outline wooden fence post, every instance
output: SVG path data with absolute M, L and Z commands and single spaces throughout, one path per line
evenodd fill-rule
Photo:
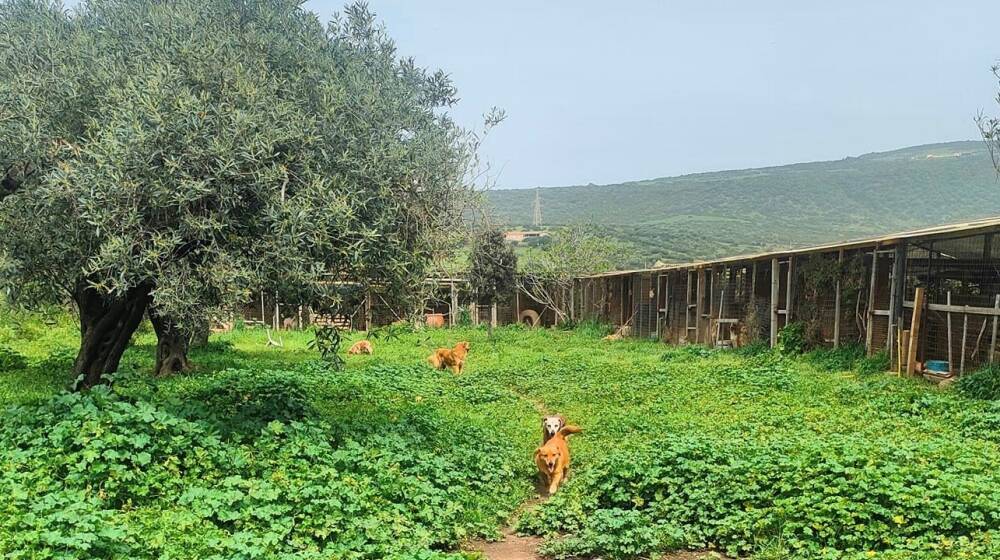
M 997 316 L 994 314 L 992 324 L 992 332 L 988 362 L 992 364 L 994 361 L 994 355 L 996 344 L 998 327 Z M 994 309 L 1000 310 L 1000 294 L 995 296 Z
M 917 287 L 915 292 L 913 313 L 912 318 L 909 339 L 909 346 L 907 360 L 906 371 L 907 375 L 913 375 L 915 371 L 918 344 L 920 337 L 920 328 L 922 311 L 924 304 L 924 287 Z
M 793 271 L 793 261 L 794 257 L 790 255 L 788 259 L 788 266 L 786 286 L 786 311 L 785 315 L 786 319 L 786 325 L 790 324 L 792 320 L 794 280 Z
M 459 306 L 458 299 L 458 295 L 454 278 L 450 282 L 450 301 L 449 320 L 449 324 L 452 328 L 456 325 Z
M 949 371 L 953 371 L 955 365 L 953 359 L 953 347 L 952 324 L 952 314 L 950 310 L 946 314 L 947 340 L 948 348 L 947 352 L 948 358 L 948 364 Z M 951 292 L 949 291 L 946 296 L 946 302 L 949 307 L 951 304 Z
M 373 317 L 372 308 L 372 294 L 371 290 L 366 291 L 365 308 L 365 330 L 367 331 L 371 330 L 372 326 Z
M 878 252 L 879 245 L 876 243 L 873 249 L 872 254 L 871 276 L 869 290 L 868 304 L 866 326 L 866 354 L 871 355 L 873 351 L 872 345 L 873 343 L 874 319 L 876 287 L 877 274 Z
M 775 347 L 777 343 L 778 323 L 778 300 L 780 291 L 780 266 L 777 258 L 772 258 L 771 292 L 770 305 L 771 312 L 770 333 L 770 347 Z
M 901 241 L 895 246 L 893 265 L 891 270 L 890 289 L 889 316 L 886 348 L 892 357 L 895 338 L 902 316 L 902 308 L 904 285 L 904 276 L 906 253 L 905 241 Z
M 844 255 L 844 251 L 841 247 L 838 252 L 838 274 L 835 286 L 835 299 L 834 322 L 834 340 L 833 344 L 835 348 L 839 347 L 840 337 L 841 303 L 841 276 L 843 272 L 843 268 L 842 266 Z

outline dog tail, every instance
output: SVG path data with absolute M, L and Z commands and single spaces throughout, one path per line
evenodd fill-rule
M 559 433 L 565 437 L 566 436 L 572 434 L 580 433 L 583 431 L 580 427 L 573 425 L 568 425 L 560 429 Z
M 437 352 L 433 352 L 427 359 L 427 362 L 431 365 L 436 369 L 439 369 L 441 364 L 440 359 Z

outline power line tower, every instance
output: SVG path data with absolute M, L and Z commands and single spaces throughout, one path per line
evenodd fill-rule
M 542 218 L 540 198 L 540 189 L 536 188 L 535 196 L 533 204 L 533 227 L 540 227 L 542 224 Z

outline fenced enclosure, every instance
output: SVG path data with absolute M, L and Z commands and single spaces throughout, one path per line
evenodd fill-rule
M 237 314 L 246 325 L 278 329 L 302 329 L 314 325 L 335 326 L 344 330 L 368 330 L 408 320 L 426 321 L 430 315 L 440 316 L 443 326 L 472 325 L 507 325 L 522 322 L 547 326 L 557 322 L 557 316 L 552 310 L 534 300 L 526 293 L 520 290 L 502 295 L 493 305 L 478 301 L 471 292 L 467 278 L 425 278 L 421 304 L 411 308 L 393 302 L 376 288 L 365 288 L 350 282 L 341 282 L 351 288 L 336 306 L 336 311 L 331 311 L 323 305 L 305 301 L 284 300 L 275 293 L 265 291 L 254 295 L 252 301 L 244 304 Z
M 624 335 L 679 344 L 702 344 L 712 346 L 740 346 L 760 341 L 775 346 L 781 329 L 791 323 L 802 323 L 806 338 L 814 346 L 862 345 L 869 354 L 887 350 L 894 368 L 908 361 L 912 337 L 915 363 L 939 362 L 946 364 L 945 374 L 959 374 L 996 360 L 1000 306 L 1000 218 L 996 218 L 832 245 L 639 270 L 610 272 L 576 279 L 566 294 L 557 294 L 557 304 L 567 308 L 562 319 L 599 321 L 616 325 Z M 534 300 L 526 291 L 515 291 L 491 305 L 476 301 L 463 278 L 428 278 L 422 315 L 441 315 L 444 326 L 528 322 L 548 326 L 562 320 L 550 306 Z M 335 316 L 320 315 L 305 303 L 283 302 L 266 293 L 247 305 L 243 315 L 246 322 L 278 327 L 290 325 L 300 328 L 316 322 L 363 330 L 411 318 L 415 311 L 395 308 L 374 290 L 363 291 Z M 913 321 L 918 289 L 921 293 L 919 321 Z
M 575 290 L 580 300 L 573 302 L 581 317 L 617 324 L 628 335 L 671 342 L 731 346 L 763 341 L 775 346 L 780 329 L 792 322 L 801 323 L 813 345 L 861 344 L 869 354 L 886 349 L 895 368 L 909 354 L 909 336 L 913 330 L 916 363 L 946 362 L 946 373 L 958 374 L 995 361 L 1000 310 L 1000 242 L 994 242 L 1000 230 L 1000 219 L 990 219 L 834 245 L 641 270 L 615 272 L 577 279 Z M 915 325 L 913 319 L 918 287 L 924 295 L 920 302 L 921 314 Z

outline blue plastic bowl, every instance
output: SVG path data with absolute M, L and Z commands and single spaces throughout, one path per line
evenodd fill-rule
M 949 362 L 942 360 L 927 360 L 924 365 L 926 371 L 941 373 L 946 373 L 950 372 Z

